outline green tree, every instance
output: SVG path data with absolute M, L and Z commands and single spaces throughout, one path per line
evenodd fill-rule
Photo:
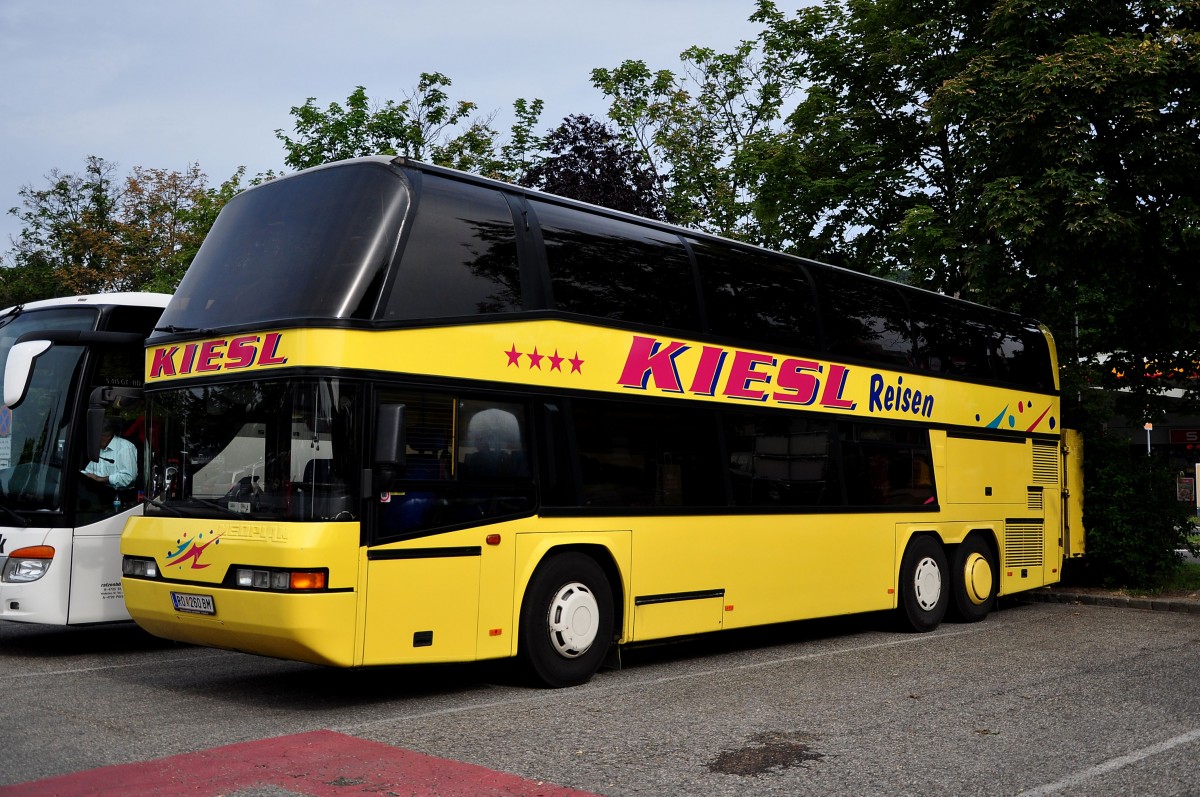
M 513 129 L 513 143 L 505 148 L 498 143 L 498 133 L 492 128 L 495 112 L 479 117 L 477 104 L 465 100 L 452 101 L 447 91 L 453 82 L 442 73 L 421 73 L 417 86 L 400 101 L 388 100 L 373 107 L 363 86 L 356 87 L 343 106 L 334 102 L 321 111 L 313 97 L 290 111 L 295 120 L 293 138 L 279 129 L 274 132 L 286 148 L 285 165 L 296 170 L 342 159 L 370 155 L 401 155 L 490 176 L 511 179 L 521 167 L 508 159 L 525 155 L 531 129 L 541 112 L 542 101 L 517 100 L 514 105 L 518 119 Z
M 25 300 L 48 297 L 35 294 L 38 289 L 52 289 L 50 296 L 74 293 L 90 293 L 104 289 L 113 275 L 119 275 L 121 255 L 116 243 L 118 224 L 117 209 L 121 200 L 120 185 L 112 180 L 116 166 L 100 157 L 88 157 L 82 174 L 70 174 L 54 169 L 47 176 L 48 186 L 42 189 L 26 186 L 19 191 L 23 206 L 9 210 L 24 224 L 10 255 L 15 272 L 6 274 L 6 284 L 12 284 Z M 52 276 L 51 284 L 46 284 L 46 276 Z
M 549 133 L 542 143 L 545 153 L 537 162 L 530 165 L 521 179 L 521 184 L 555 194 L 647 217 L 663 219 L 664 214 L 658 180 L 639 152 L 623 142 L 602 123 L 585 114 L 566 117 L 560 126 Z
M 23 205 L 9 211 L 24 223 L 0 275 L 0 304 L 7 305 L 55 296 L 123 290 L 157 290 L 172 292 L 224 203 L 241 189 L 242 170 L 218 189 L 208 188 L 205 175 L 196 164 L 182 172 L 136 167 L 123 179 L 116 177 L 116 165 L 98 157 L 89 157 L 81 175 L 52 170 L 43 189 L 27 185 L 19 191 Z
M 591 82 L 610 99 L 609 116 L 625 141 L 642 152 L 661 183 L 668 217 L 679 223 L 730 236 L 761 242 L 764 236 L 752 207 L 758 193 L 761 170 L 758 163 L 772 146 L 782 107 L 796 87 L 782 79 L 786 62 L 780 60 L 781 50 L 744 40 L 730 53 L 720 54 L 709 48 L 693 47 L 681 54 L 682 68 L 679 74 L 664 69 L 652 72 L 643 60 L 628 60 L 613 69 L 593 69 Z
M 973 167 L 966 161 L 958 129 L 932 124 L 928 102 L 941 85 L 959 73 L 973 54 L 991 2 L 953 0 L 949 4 L 826 0 L 786 18 L 771 1 L 760 0 L 754 17 L 765 25 L 762 41 L 784 67 L 782 79 L 807 88 L 771 149 L 763 151 L 761 185 L 756 207 L 767 243 L 866 272 L 888 275 L 954 295 L 971 296 L 968 274 L 980 240 L 973 229 L 955 225 L 959 208 L 976 200 L 964 187 Z
M 979 200 L 963 207 L 955 225 L 981 230 L 989 249 L 970 275 L 980 294 L 991 302 L 1014 306 L 1045 320 L 1057 332 L 1070 361 L 1102 352 L 1114 355 L 1103 367 L 1089 370 L 1090 381 L 1113 386 L 1117 370 L 1135 405 L 1151 403 L 1168 381 L 1154 374 L 1194 373 L 1200 349 L 1200 319 L 1191 301 L 1200 291 L 1200 168 L 1200 98 L 1195 89 L 1200 83 L 1200 2 L 1057 2 L 998 2 L 980 33 L 980 47 L 958 75 L 939 89 L 930 102 L 936 126 L 960 131 L 971 168 L 967 189 Z

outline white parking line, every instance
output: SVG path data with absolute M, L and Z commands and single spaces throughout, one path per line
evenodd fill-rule
M 1058 792 L 1064 789 L 1079 785 L 1092 778 L 1124 767 L 1178 746 L 1200 740 L 1200 727 L 1188 732 L 1123 756 L 1117 757 L 1080 771 L 1058 781 L 1023 792 L 1017 797 L 1040 797 Z

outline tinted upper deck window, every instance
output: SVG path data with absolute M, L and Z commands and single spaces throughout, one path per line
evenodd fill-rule
M 691 241 L 696 258 L 710 330 L 719 335 L 793 348 L 812 349 L 820 345 L 813 296 L 808 276 L 799 264 L 782 257 L 705 242 Z
M 383 162 L 360 161 L 307 171 L 266 183 L 235 196 L 223 209 L 161 319 L 160 325 L 199 329 L 298 318 L 360 318 L 374 307 L 383 272 L 393 256 L 409 194 L 400 175 Z
M 831 355 L 865 359 L 885 364 L 908 366 L 912 364 L 913 344 L 909 323 L 907 307 L 895 285 L 841 269 L 825 268 L 815 275 L 821 295 L 821 314 L 826 346 Z
M 691 330 L 699 329 L 698 305 L 690 259 L 681 241 L 675 235 L 631 222 L 595 215 L 576 209 L 536 202 L 531 203 L 542 230 L 555 306 L 558 310 L 617 320 Z
M 496 190 L 424 175 L 411 229 L 400 258 L 396 276 L 384 313 L 387 319 L 417 319 L 516 311 L 523 308 L 514 225 L 509 207 L 501 193 Z

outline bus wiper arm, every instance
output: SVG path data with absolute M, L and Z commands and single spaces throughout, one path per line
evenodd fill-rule
M 211 334 L 215 331 L 210 328 L 188 327 L 181 327 L 173 325 L 167 325 L 162 327 L 155 327 L 153 331 L 160 332 L 166 332 L 172 334 L 188 334 L 197 333 L 206 335 Z
M 146 502 L 148 507 L 152 507 L 157 510 L 163 511 L 178 517 L 187 517 L 183 512 L 176 508 L 168 505 L 164 502 L 150 500 Z
M 23 304 L 18 304 L 12 308 L 6 313 L 0 317 L 0 328 L 6 326 L 22 314 L 24 308 Z
M 28 520 L 18 513 L 0 502 L 0 511 L 15 521 L 16 524 L 22 527 L 28 527 L 29 523 Z
M 186 499 L 204 506 L 213 508 L 225 513 L 230 516 L 239 518 L 243 515 L 215 501 L 197 498 L 193 496 Z

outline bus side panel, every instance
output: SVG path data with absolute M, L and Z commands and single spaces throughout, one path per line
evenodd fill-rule
M 399 664 L 421 662 L 468 661 L 475 659 L 479 608 L 480 566 L 481 555 L 439 556 L 398 559 L 377 559 L 367 563 L 367 600 L 363 664 Z
M 84 535 L 77 532 L 73 543 L 69 622 L 73 624 L 121 621 L 130 617 L 124 603 L 121 580 L 120 532 L 125 520 L 124 515 L 106 520 L 105 524 L 116 521 L 115 533 L 96 535 Z
M 890 608 L 895 597 L 888 591 L 894 584 L 894 520 L 887 515 L 814 515 L 759 515 L 643 519 L 646 528 L 636 537 L 633 589 L 634 600 L 666 595 L 705 594 L 721 590 L 720 615 L 714 618 L 700 605 L 686 627 L 675 626 L 672 633 L 653 616 L 661 613 L 655 604 L 639 606 L 634 639 L 639 640 L 727 628 L 733 628 Z

